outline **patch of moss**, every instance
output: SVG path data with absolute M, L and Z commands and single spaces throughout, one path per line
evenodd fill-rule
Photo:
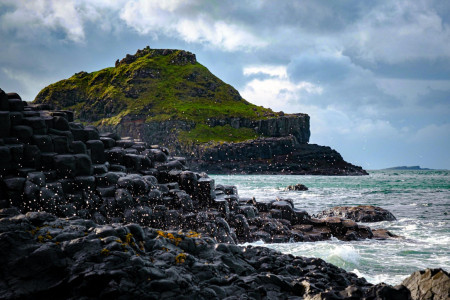
M 129 245 L 130 244 L 131 244 L 133 236 L 133 235 L 132 233 L 128 233 L 125 237 L 125 243 Z
M 101 254 L 105 256 L 109 256 L 110 254 L 110 250 L 109 250 L 105 248 L 103 248 L 100 252 Z
M 192 238 L 201 238 L 201 234 L 194 231 L 189 231 L 186 235 L 187 237 Z
M 186 258 L 187 257 L 185 253 L 182 253 L 178 254 L 175 258 L 175 260 L 177 264 L 181 264 L 185 262 Z
M 217 126 L 211 127 L 205 124 L 197 124 L 193 130 L 189 131 L 181 131 L 179 134 L 179 139 L 182 141 L 194 141 L 200 143 L 206 143 L 210 141 L 219 142 L 239 142 L 251 139 L 255 139 L 259 136 L 253 129 L 249 128 L 241 128 L 237 129 L 232 127 L 228 124 L 221 126 Z
M 159 230 L 157 231 L 158 237 L 163 237 L 167 239 L 171 242 L 177 246 L 181 241 L 182 240 L 181 237 L 175 237 L 172 233 L 166 232 Z

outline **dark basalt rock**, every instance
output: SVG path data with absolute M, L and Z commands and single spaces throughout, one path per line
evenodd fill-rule
M 302 184 L 297 184 L 295 185 L 290 185 L 287 187 L 286 188 L 287 191 L 305 191 L 309 189 L 304 185 Z
M 15 145 L 0 146 L 2 152 L 0 169 L 2 175 L 0 182 L 6 189 L 0 196 L 2 207 L 16 206 L 24 213 L 37 210 L 47 210 L 62 217 L 76 215 L 109 223 L 133 221 L 145 225 L 172 231 L 181 227 L 200 232 L 221 241 L 236 243 L 256 241 L 262 239 L 269 242 L 308 241 L 328 239 L 332 236 L 345 240 L 374 237 L 372 231 L 365 226 L 349 225 L 345 220 L 318 221 L 311 218 L 308 213 L 295 207 L 290 199 L 279 199 L 266 203 L 259 203 L 253 198 L 240 198 L 236 187 L 218 185 L 205 174 L 189 171 L 185 157 L 171 156 L 167 148 L 112 134 L 104 133 L 101 138 L 96 127 L 73 123 L 73 114 L 68 111 L 41 111 L 41 106 L 28 105 L 21 118 L 15 118 L 17 124 L 4 133 Z M 45 186 L 54 187 L 58 182 L 63 189 L 56 191 Z M 389 237 L 389 232 L 380 233 L 376 237 Z M 21 177 L 16 177 L 19 166 L 29 168 L 20 170 Z M 196 222 L 183 222 L 190 219 L 193 212 Z M 4 114 L 6 123 L 11 118 L 11 114 Z M 274 126 L 259 124 L 268 130 Z M 293 140 L 284 140 L 289 146 Z M 289 125 L 287 117 L 284 124 Z M 298 185 L 297 190 L 305 187 Z
M 385 284 L 371 285 L 364 279 L 319 259 L 286 255 L 264 247 L 243 247 L 215 242 L 211 239 L 189 230 L 171 231 L 158 230 L 133 224 L 100 225 L 91 220 L 76 218 L 62 219 L 45 212 L 30 212 L 24 215 L 16 209 L 0 209 L 0 299 L 40 299 L 48 297 L 70 299 L 97 299 L 102 298 L 125 299 L 237 299 L 243 298 L 260 299 L 410 299 L 409 290 L 404 286 L 393 287 Z M 432 271 L 434 281 L 429 284 L 429 290 L 436 299 L 447 288 L 448 294 L 448 274 L 441 269 L 440 273 Z M 219 226 L 225 234 L 229 229 L 222 218 Z M 422 281 L 413 287 L 413 293 L 418 286 L 423 287 Z M 417 280 L 407 279 L 404 283 L 408 284 Z
M 331 217 L 335 216 L 349 219 L 353 220 L 357 222 L 371 222 L 388 221 L 392 221 L 396 220 L 395 216 L 387 210 L 379 207 L 368 205 L 358 205 L 360 206 L 350 207 L 346 206 L 338 207 L 334 207 L 324 211 L 319 214 L 319 217 Z
M 346 162 L 339 153 L 329 147 L 312 144 L 300 143 L 294 136 L 287 136 L 285 137 L 277 137 L 261 138 L 239 143 L 226 143 L 198 150 L 200 154 L 198 157 L 191 157 L 189 162 L 192 169 L 217 174 L 280 174 L 303 175 L 367 175 L 368 173 L 360 167 Z

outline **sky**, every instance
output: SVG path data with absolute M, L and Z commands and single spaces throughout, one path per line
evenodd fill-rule
M 33 100 L 39 91 L 49 84 L 71 76 L 80 71 L 90 72 L 113 66 L 115 61 L 144 47 L 182 49 L 195 53 L 199 62 L 224 81 L 234 86 L 247 101 L 287 113 L 308 113 L 311 118 L 311 143 L 329 146 L 341 153 L 345 160 L 369 170 L 404 165 L 418 165 L 429 168 L 450 169 L 450 1 L 418 0 L 331 1 L 319 0 L 310 1 L 202 0 L 183 1 L 179 0 L 1 0 L 0 8 L 0 87 L 8 92 L 18 92 L 24 100 Z

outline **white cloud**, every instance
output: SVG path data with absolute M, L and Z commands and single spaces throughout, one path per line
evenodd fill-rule
M 436 140 L 450 135 L 450 124 L 445 124 L 440 125 L 434 124 L 430 124 L 426 126 L 419 129 L 415 134 L 410 136 L 408 139 L 411 142 L 416 143 L 420 142 L 421 143 L 434 144 L 432 143 L 437 141 Z
M 266 46 L 265 42 L 257 38 L 250 33 L 240 28 L 234 24 L 228 24 L 222 21 L 213 21 L 201 18 L 194 20 L 185 19 L 179 21 L 175 28 L 173 29 L 180 38 L 188 42 L 193 42 L 205 44 L 220 48 L 225 51 L 246 50 Z
M 244 67 L 243 72 L 244 75 L 246 76 L 262 74 L 268 75 L 273 77 L 277 77 L 281 79 L 286 79 L 288 75 L 287 74 L 287 69 L 285 66 L 269 65 L 256 65 L 254 66 L 248 66 Z
M 170 1 L 169 2 L 153 0 L 137 0 L 128 2 L 119 16 L 125 21 L 127 25 L 134 29 L 139 33 L 143 35 L 151 34 L 155 37 L 162 33 L 168 36 L 175 37 L 190 43 L 200 43 L 227 51 L 245 50 L 245 51 L 266 46 L 267 42 L 259 38 L 246 29 L 245 24 L 237 24 L 215 19 L 211 17 L 208 13 L 193 9 L 196 2 Z
M 69 0 L 59 1 L 38 0 L 34 1 L 23 1 L 9 1 L 10 4 L 17 5 L 16 10 L 6 13 L 1 20 L 3 30 L 10 29 L 17 30 L 20 36 L 30 39 L 35 35 L 40 35 L 39 30 L 43 28 L 55 32 L 59 30 L 63 31 L 66 35 L 66 39 L 75 42 L 83 42 L 85 37 L 82 18 L 79 12 L 76 1 Z
M 319 86 L 306 81 L 296 82 L 298 83 L 291 82 L 287 76 L 286 67 L 284 66 L 273 66 L 263 65 L 255 66 L 248 66 L 243 68 L 243 75 L 248 76 L 258 74 L 263 74 L 270 75 L 272 78 L 264 79 L 253 79 L 248 82 L 240 92 L 245 99 L 255 104 L 271 108 L 275 110 L 289 110 L 289 106 L 293 101 L 298 102 L 302 95 L 311 94 L 321 94 L 323 89 Z

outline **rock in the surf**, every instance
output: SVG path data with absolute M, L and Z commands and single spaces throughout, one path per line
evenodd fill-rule
M 341 217 L 353 220 L 357 222 L 371 222 L 388 221 L 392 221 L 396 220 L 395 216 L 387 210 L 376 206 L 366 205 L 360 205 L 352 207 L 348 206 L 339 206 L 331 208 L 327 210 L 322 211 L 318 216 L 319 218 L 332 217 Z
M 304 185 L 302 184 L 296 184 L 294 185 L 290 185 L 284 190 L 291 191 L 305 191 L 309 189 Z

